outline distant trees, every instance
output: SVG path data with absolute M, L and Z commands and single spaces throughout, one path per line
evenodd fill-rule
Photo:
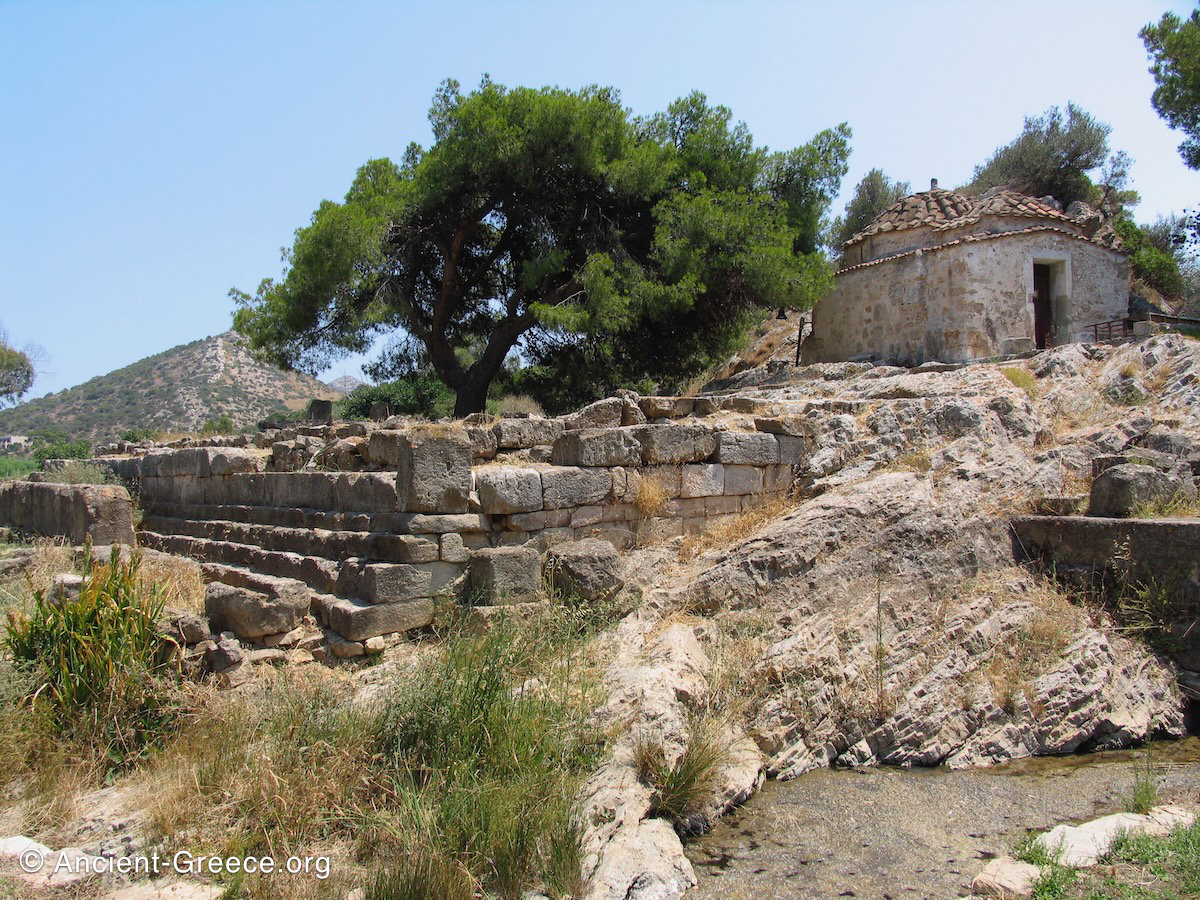
M 834 219 L 829 230 L 829 246 L 835 255 L 840 256 L 844 244 L 853 236 L 864 229 L 889 206 L 911 193 L 910 183 L 901 181 L 892 181 L 881 169 L 873 168 L 858 183 L 842 215 Z
M 1112 126 L 1097 120 L 1072 102 L 1064 110 L 1052 106 L 1040 116 L 1026 118 L 1022 131 L 1013 141 L 997 149 L 989 159 L 975 168 L 973 180 L 962 189 L 969 193 L 978 194 L 996 186 L 1004 186 L 1036 197 L 1051 195 L 1065 207 L 1075 201 L 1084 201 L 1100 208 L 1112 218 L 1137 201 L 1137 193 L 1127 189 L 1130 158 L 1121 150 L 1110 155 L 1108 141 Z M 1088 175 L 1099 170 L 1097 182 Z
M 1189 168 L 1200 169 L 1200 10 L 1194 10 L 1187 21 L 1170 12 L 1164 14 L 1157 25 L 1148 24 L 1139 33 L 1152 60 L 1151 70 L 1157 86 L 1152 96 L 1153 107 L 1171 127 L 1184 132 L 1185 138 L 1178 151 Z
M 235 326 L 258 351 L 285 365 L 316 372 L 337 356 L 366 349 L 381 332 L 397 336 L 374 377 L 406 375 L 426 366 L 456 394 L 455 415 L 479 411 L 511 352 L 518 347 L 527 362 L 596 390 L 644 378 L 688 378 L 729 350 L 761 307 L 809 308 L 832 284 L 830 268 L 816 249 L 824 212 L 846 169 L 850 132 L 845 125 L 823 132 L 802 148 L 773 156 L 755 145 L 745 126 L 695 92 L 646 120 L 632 118 L 613 89 L 506 88 L 487 80 L 465 96 L 451 80 L 439 87 L 429 114 L 435 142 L 427 149 L 411 144 L 398 164 L 382 158 L 363 165 L 342 202 L 324 201 L 284 255 L 285 277 L 262 282 L 253 296 L 236 290 Z

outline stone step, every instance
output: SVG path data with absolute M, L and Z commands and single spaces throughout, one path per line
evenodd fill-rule
M 342 512 L 318 509 L 216 504 L 159 503 L 149 504 L 146 508 L 147 516 L 205 521 L 218 521 L 291 528 L 407 534 L 480 533 L 490 531 L 490 517 L 474 513 L 443 515 L 393 511 L 369 513 L 359 512 Z
M 315 591 L 309 588 L 312 613 L 329 628 L 347 641 L 361 641 L 376 636 L 406 631 L 431 624 L 434 616 L 434 602 L 429 598 L 385 604 L 374 604 L 360 599 L 343 597 Z M 200 567 L 206 580 L 216 581 L 236 587 L 246 588 L 271 595 L 293 588 L 296 583 L 293 579 L 264 575 L 240 565 L 205 561 Z
M 242 566 L 260 574 L 295 579 L 320 592 L 336 592 L 341 567 L 339 563 L 331 560 L 288 552 L 265 550 L 254 545 L 175 534 L 165 534 L 141 529 L 138 542 L 151 548 L 191 558 L 203 563 L 222 563 Z
M 256 546 L 269 551 L 286 552 L 338 561 L 350 558 L 405 563 L 425 563 L 438 561 L 440 554 L 438 535 L 410 535 L 354 530 L 331 530 L 319 528 L 301 528 L 214 519 L 187 519 L 150 514 L 142 522 L 143 529 L 159 534 L 194 537 Z
M 453 589 L 465 571 L 465 565 L 438 561 L 416 564 L 371 561 L 352 557 L 339 561 L 285 551 L 264 549 L 254 545 L 187 535 L 169 534 L 143 530 L 138 535 L 143 546 L 191 558 L 204 563 L 216 563 L 241 566 L 256 573 L 301 581 L 317 592 L 357 598 L 376 605 L 430 598 Z

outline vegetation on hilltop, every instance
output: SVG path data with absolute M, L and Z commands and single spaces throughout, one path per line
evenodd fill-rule
M 251 426 L 259 419 L 281 411 L 301 409 L 312 398 L 334 399 L 337 394 L 319 382 L 297 373 L 281 371 L 254 360 L 236 337 L 226 334 L 175 347 L 74 387 L 0 411 L 0 434 L 36 435 L 40 432 L 52 433 L 57 437 L 43 443 L 106 442 L 127 434 L 157 434 L 201 431 L 210 422 L 223 431 Z

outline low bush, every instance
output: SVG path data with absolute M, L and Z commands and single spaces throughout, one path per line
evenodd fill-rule
M 120 484 L 120 482 L 106 466 L 82 460 L 70 460 L 62 468 L 44 471 L 44 481 L 69 484 L 92 485 Z

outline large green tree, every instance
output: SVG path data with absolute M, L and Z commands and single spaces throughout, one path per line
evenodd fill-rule
M 1119 151 L 1110 155 L 1108 142 L 1111 126 L 1096 119 L 1074 103 L 1068 103 L 1065 111 L 1053 106 L 1038 117 L 1026 117 L 1021 134 L 1011 142 L 997 149 L 985 163 L 976 167 L 972 181 L 962 189 L 975 195 L 994 187 L 1006 187 L 1037 197 L 1051 195 L 1065 206 L 1075 201 L 1085 201 L 1102 208 L 1110 216 L 1118 215 L 1124 207 L 1137 203 L 1137 194 L 1126 187 L 1130 160 L 1127 154 Z M 1097 182 L 1088 175 L 1093 172 L 1099 173 Z
M 832 196 L 845 165 L 849 134 L 845 126 L 818 135 L 816 150 L 772 156 L 755 146 L 747 129 L 697 93 L 678 101 L 663 115 L 634 120 L 611 89 L 506 88 L 487 80 L 467 95 L 449 80 L 437 92 L 430 113 L 434 142 L 426 149 L 411 144 L 400 163 L 374 159 L 362 167 L 342 203 L 323 202 L 286 252 L 283 279 L 263 281 L 253 297 L 235 290 L 235 326 L 259 350 L 284 365 L 317 372 L 339 355 L 364 350 L 382 333 L 398 334 L 382 366 L 400 372 L 427 365 L 456 395 L 456 415 L 483 409 L 488 389 L 514 348 L 554 336 L 568 344 L 625 336 L 624 373 L 695 368 L 708 345 L 719 345 L 744 326 L 747 309 L 769 306 L 808 307 L 830 286 L 830 270 L 815 248 L 821 196 Z
M 845 206 L 844 214 L 836 218 L 831 224 L 829 242 L 832 250 L 840 256 L 844 244 L 853 236 L 867 227 L 887 208 L 910 193 L 911 189 L 909 182 L 891 180 L 881 169 L 873 168 L 858 182 L 851 198 Z
M 1193 169 L 1200 169 L 1200 10 L 1194 10 L 1189 18 L 1184 20 L 1174 13 L 1166 12 L 1157 25 L 1148 24 L 1139 33 L 1152 60 L 1151 70 L 1157 86 L 1152 96 L 1152 105 L 1172 128 L 1182 131 L 1186 137 L 1178 149 L 1186 164 Z
M 32 387 L 35 377 L 35 369 L 29 353 L 18 349 L 10 344 L 3 330 L 0 330 L 0 408 L 17 403 Z

